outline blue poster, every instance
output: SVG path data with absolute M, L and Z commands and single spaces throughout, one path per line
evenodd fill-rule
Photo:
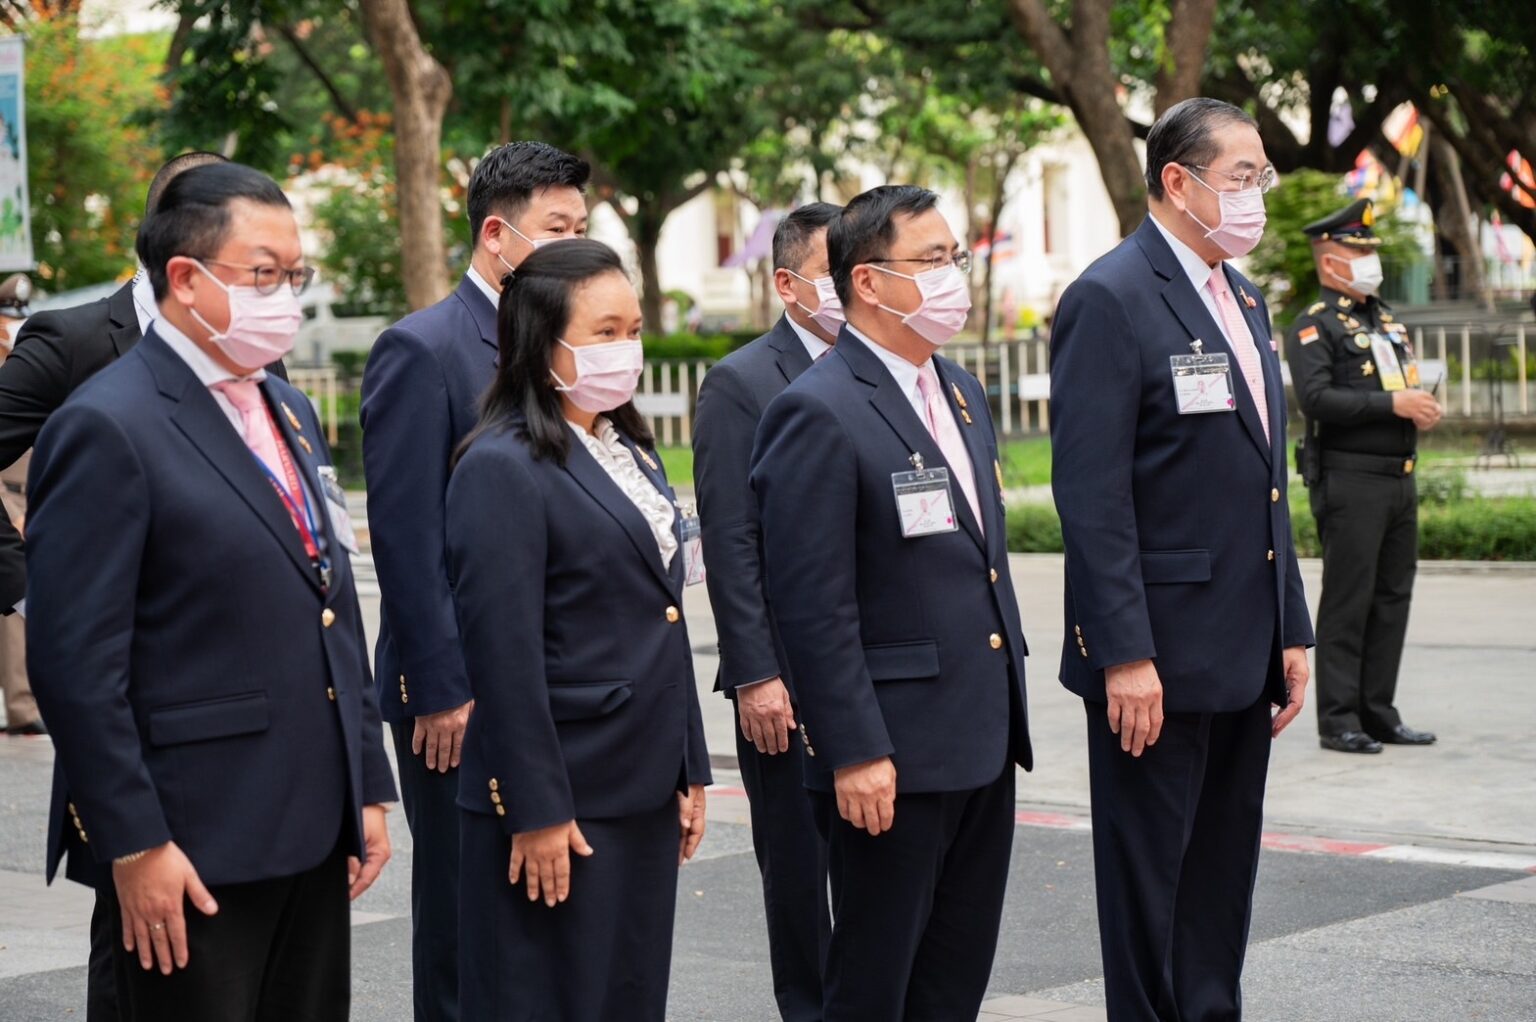
M 0 38 L 0 272 L 31 270 L 35 267 L 30 230 L 25 123 L 24 60 L 24 39 L 13 36 Z

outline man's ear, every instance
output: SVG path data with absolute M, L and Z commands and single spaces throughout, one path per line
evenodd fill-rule
M 776 268 L 773 275 L 773 282 L 775 290 L 782 302 L 787 306 L 795 305 L 799 301 L 793 290 L 794 278 L 786 268 Z
M 873 305 L 878 305 L 880 300 L 873 281 L 878 272 L 866 263 L 854 267 L 851 273 L 850 281 L 854 297 L 866 304 Z

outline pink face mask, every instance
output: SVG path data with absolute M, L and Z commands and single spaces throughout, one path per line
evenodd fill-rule
M 1218 196 L 1221 219 L 1217 226 L 1210 228 L 1186 209 L 1187 215 L 1206 230 L 1206 236 L 1232 258 L 1238 258 L 1248 254 L 1255 248 L 1262 236 L 1267 222 L 1263 191 L 1257 187 L 1236 191 L 1218 191 L 1191 172 L 1191 177 Z
M 902 274 L 871 263 L 870 267 L 881 272 L 911 280 L 917 285 L 921 298 L 918 308 L 906 314 L 881 304 L 878 308 L 901 317 L 903 322 L 931 344 L 942 346 L 950 341 L 964 326 L 971 308 L 969 288 L 965 275 L 953 263 L 913 275 Z
M 551 375 L 558 385 L 556 389 L 563 393 L 579 408 L 592 413 L 608 412 L 630 401 L 636 389 L 643 366 L 643 348 L 640 340 L 634 339 L 575 347 L 560 339 L 558 343 L 572 352 L 575 358 L 576 380 L 568 385 L 551 369 Z
M 210 333 L 210 340 L 234 365 L 253 370 L 279 360 L 292 351 L 303 320 L 303 315 L 298 296 L 285 281 L 271 294 L 260 294 L 254 286 L 227 286 L 198 261 L 194 260 L 203 273 L 227 294 L 230 320 L 224 331 L 218 331 L 193 308 L 189 307 L 190 315 Z
M 830 334 L 836 335 L 846 321 L 841 301 L 836 292 L 833 280 L 829 275 L 810 280 L 791 270 L 790 274 L 799 280 L 814 287 L 818 296 L 818 306 L 814 311 L 797 301 L 801 308 L 820 326 Z

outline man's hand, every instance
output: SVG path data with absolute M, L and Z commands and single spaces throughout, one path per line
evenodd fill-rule
M 1392 412 L 1399 417 L 1412 419 L 1418 430 L 1425 431 L 1432 429 L 1441 419 L 1443 412 L 1442 407 L 1431 393 L 1418 389 L 1406 389 L 1392 392 Z
M 1306 690 L 1310 675 L 1306 649 L 1300 646 L 1286 648 L 1283 652 L 1284 675 L 1288 702 L 1275 714 L 1272 724 L 1272 737 L 1278 737 L 1300 712 L 1304 705 Z
M 736 688 L 736 699 L 742 733 L 756 748 L 759 753 L 771 755 L 786 752 L 789 747 L 789 733 L 797 727 L 787 688 L 780 677 Z
M 428 769 L 444 773 L 459 766 L 464 733 L 475 703 L 471 701 L 456 708 L 416 717 L 411 748 L 415 755 L 425 755 L 425 763 Z
M 217 903 L 203 884 L 189 860 L 174 842 L 167 842 L 132 863 L 113 863 L 113 880 L 121 910 L 123 946 L 130 952 L 137 951 L 141 967 L 147 971 L 158 965 L 161 974 L 170 975 L 174 968 L 185 968 L 190 960 L 183 904 L 187 900 L 206 915 L 214 915 L 218 910 Z
M 349 900 L 355 900 L 371 886 L 391 857 L 391 848 L 386 819 L 387 811 L 383 805 L 369 805 L 362 808 L 365 860 L 361 862 L 355 857 L 348 857 Z
M 568 899 L 571 882 L 570 852 L 584 857 L 592 855 L 594 851 L 586 841 L 576 822 L 572 821 L 513 835 L 509 872 L 509 882 L 516 887 L 525 872 L 529 901 L 537 901 L 542 897 L 548 907 L 552 908 Z
M 680 843 L 679 866 L 693 857 L 704 835 L 705 829 L 705 789 L 703 785 L 691 785 L 687 794 L 678 793 L 680 833 Z
M 889 756 L 837 769 L 834 776 L 835 795 L 840 816 L 856 828 L 866 830 L 872 837 L 892 829 L 894 821 L 894 800 L 896 792 L 896 772 L 892 759 Z
M 1139 758 L 1146 748 L 1156 744 L 1164 721 L 1161 681 L 1151 659 L 1108 667 L 1105 672 L 1109 722 L 1112 732 L 1120 736 L 1122 749 Z

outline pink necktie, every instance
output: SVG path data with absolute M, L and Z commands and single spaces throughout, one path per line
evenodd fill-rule
M 1213 294 L 1229 340 L 1236 354 L 1241 371 L 1257 409 L 1266 440 L 1271 438 L 1265 386 L 1260 355 L 1246 321 L 1238 308 L 1225 276 L 1223 263 L 1218 262 L 1207 284 Z
M 244 425 L 243 438 L 247 446 L 269 469 L 274 479 L 284 479 L 284 469 L 271 422 L 256 382 L 252 380 L 227 380 L 214 385 L 230 402 L 240 414 Z
M 968 502 L 978 526 L 984 534 L 984 526 L 977 497 L 974 471 L 966 447 L 955 423 L 953 414 L 945 399 L 933 363 L 930 361 L 920 368 L 918 379 L 919 390 L 925 402 L 927 428 L 937 444 L 952 474 L 957 480 Z

